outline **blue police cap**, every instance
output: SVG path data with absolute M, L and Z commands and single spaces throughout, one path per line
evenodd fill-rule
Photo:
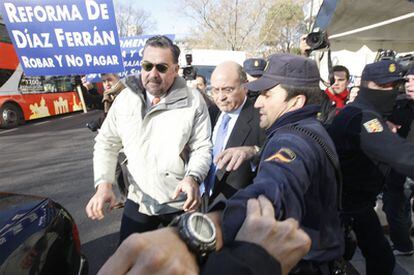
M 264 59 L 260 58 L 249 58 L 251 59 L 246 59 L 243 64 L 243 68 L 246 73 L 254 77 L 258 77 L 262 76 L 264 70 L 266 66 L 266 62 Z
M 379 85 L 400 81 L 404 80 L 402 76 L 402 70 L 400 65 L 394 61 L 390 60 L 382 60 L 377 62 L 366 65 L 362 73 L 361 81 L 372 81 Z
M 412 65 L 409 69 L 407 73 L 405 74 L 408 75 L 414 75 L 414 65 Z
M 296 87 L 319 87 L 319 83 L 320 77 L 318 68 L 314 60 L 300 56 L 289 54 L 275 54 L 270 56 L 267 62 L 267 65 L 262 76 L 258 79 L 247 84 L 247 88 L 251 91 L 264 91 L 272 88 L 280 84 L 290 85 Z

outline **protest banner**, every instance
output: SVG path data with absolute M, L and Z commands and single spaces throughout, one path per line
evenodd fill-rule
M 96 73 L 92 74 L 88 74 L 84 77 L 86 77 L 86 81 L 91 83 L 95 83 L 103 81 L 101 79 L 101 75 Z
M 120 72 L 124 71 L 112 0 L 45 0 L 39 1 L 3 0 L 0 5 L 0 12 L 3 18 L 25 74 L 29 76 L 52 75 L 63 75 Z

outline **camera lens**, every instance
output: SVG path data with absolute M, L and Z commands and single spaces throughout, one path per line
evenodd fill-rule
M 311 50 L 315 50 L 323 48 L 325 48 L 328 46 L 328 42 L 327 38 L 326 33 L 322 32 L 315 32 L 308 34 L 308 35 L 306 39 L 306 43 L 310 46 Z

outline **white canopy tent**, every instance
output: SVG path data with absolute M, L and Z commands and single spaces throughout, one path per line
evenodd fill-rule
M 315 21 L 314 28 L 319 28 L 327 31 L 331 45 L 332 50 L 345 50 L 355 51 L 359 49 L 364 45 L 375 51 L 379 49 L 391 49 L 400 52 L 408 52 L 414 50 L 414 0 L 324 0 L 319 11 Z
M 364 46 L 357 51 L 350 51 L 346 50 L 334 51 L 331 56 L 333 66 L 338 65 L 342 65 L 348 68 L 350 73 L 351 79 L 350 87 L 354 85 L 355 78 L 360 77 L 363 69 L 365 65 L 374 61 L 376 54 L 376 52 L 371 51 L 368 47 Z M 328 81 L 328 74 L 329 76 L 328 67 L 328 61 L 326 53 L 323 59 L 319 60 L 320 74 L 324 80 Z

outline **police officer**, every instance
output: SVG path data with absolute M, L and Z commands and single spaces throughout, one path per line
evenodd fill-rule
M 262 76 L 267 64 L 266 60 L 265 60 L 261 58 L 249 58 L 244 61 L 243 65 L 243 69 L 246 73 L 247 79 L 250 82 L 256 80 L 260 77 Z M 258 95 L 257 93 L 252 93 L 254 92 L 249 91 L 247 95 L 254 102 L 256 99 Z
M 246 59 L 243 64 L 243 68 L 247 75 L 247 77 L 248 81 L 252 81 L 257 79 L 262 76 L 263 73 L 266 66 L 266 60 L 265 60 L 261 58 L 249 58 L 251 59 Z
M 384 60 L 366 65 L 362 73 L 361 88 L 355 101 L 346 106 L 334 119 L 329 129 L 331 136 L 335 143 L 340 160 L 343 177 L 343 199 L 344 217 L 352 219 L 352 227 L 356 234 L 358 244 L 366 261 L 366 271 L 368 275 L 392 274 L 395 263 L 395 259 L 389 244 L 384 235 L 378 218 L 374 209 L 377 195 L 381 192 L 385 178 L 391 167 L 398 172 L 411 177 L 414 177 L 414 145 L 394 134 L 388 127 L 385 118 L 391 114 L 398 92 L 397 86 L 402 82 L 401 70 L 397 63 L 389 60 Z
M 386 214 L 387 220 L 389 227 L 389 233 L 392 244 L 393 252 L 395 256 L 410 256 L 414 254 L 414 249 L 413 242 L 410 237 L 410 229 L 412 225 L 411 204 L 412 192 L 404 188 L 404 184 L 406 181 L 406 177 L 392 170 L 387 178 L 383 194 L 383 209 Z M 414 144 L 414 66 L 411 67 L 406 76 L 405 93 L 398 96 L 396 102 L 393 112 L 388 120 L 396 125 L 396 129 L 397 133 L 400 137 L 405 138 Z
M 329 149 L 333 158 L 337 158 L 332 141 L 322 125 L 315 117 L 320 109 L 319 105 L 323 94 L 319 87 L 319 72 L 315 62 L 305 57 L 286 54 L 275 54 L 269 58 L 267 67 L 262 76 L 258 80 L 248 83 L 247 88 L 251 91 L 261 92 L 254 106 L 260 110 L 260 127 L 266 129 L 267 139 L 263 148 L 257 175 L 252 184 L 241 190 L 226 202 L 226 206 L 222 215 L 222 226 L 224 242 L 228 243 L 233 239 L 245 216 L 245 207 L 247 199 L 256 197 L 260 194 L 265 194 L 274 204 L 277 219 L 292 218 L 298 220 L 301 227 L 310 237 L 312 241 L 311 250 L 291 273 L 296 274 L 333 274 L 333 261 L 341 257 L 343 240 L 339 220 L 337 196 L 337 185 L 334 165 L 323 148 L 315 139 L 309 136 L 314 136 Z M 217 167 L 221 168 L 218 162 Z

